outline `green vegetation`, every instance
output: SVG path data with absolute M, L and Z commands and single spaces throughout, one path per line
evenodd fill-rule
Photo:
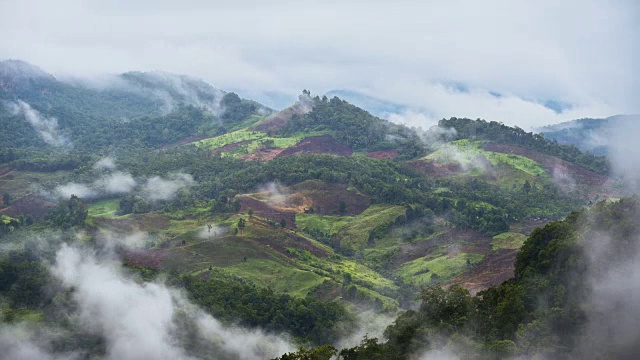
M 301 229 L 310 235 L 315 236 L 323 240 L 330 245 L 342 252 L 351 253 L 355 250 L 363 248 L 369 240 L 374 238 L 376 234 L 385 233 L 391 225 L 395 223 L 397 219 L 405 215 L 406 209 L 400 206 L 380 205 L 372 205 L 362 213 L 356 216 L 334 216 L 314 214 L 296 214 L 296 222 Z
M 485 140 L 505 144 L 520 146 L 569 161 L 599 174 L 608 174 L 610 169 L 610 165 L 606 157 L 581 152 L 579 148 L 573 145 L 561 145 L 557 141 L 547 139 L 541 134 L 528 133 L 521 129 L 516 127 L 510 127 L 498 122 L 493 121 L 489 122 L 482 120 L 475 120 L 455 118 L 444 119 L 439 122 L 439 126 L 446 128 L 454 128 L 456 131 L 456 139 Z
M 258 131 L 251 131 L 246 128 L 212 138 L 201 140 L 195 143 L 196 146 L 211 150 L 221 148 L 229 145 L 236 144 L 233 148 L 226 151 L 221 152 L 221 156 L 243 156 L 254 152 L 263 147 L 284 149 L 295 145 L 310 134 L 299 135 L 290 137 L 270 137 L 265 133 Z
M 527 236 L 519 233 L 508 232 L 506 233 L 500 234 L 493 237 L 494 240 L 491 245 L 493 250 L 502 249 L 520 249 L 526 240 Z
M 88 204 L 88 216 L 97 217 L 107 217 L 109 218 L 116 217 L 118 212 L 120 208 L 120 203 L 116 200 L 105 200 L 97 202 Z
M 350 310 L 358 306 L 394 314 L 400 307 L 417 309 L 402 313 L 385 333 L 385 342 L 366 337 L 359 346 L 339 351 L 329 346 L 287 355 L 286 359 L 339 355 L 346 359 L 404 359 L 421 357 L 425 351 L 451 351 L 461 358 L 494 358 L 528 356 L 545 351 L 564 356 L 574 344 L 568 335 L 583 331 L 587 296 L 593 290 L 578 276 L 595 266 L 585 254 L 584 241 L 594 241 L 601 232 L 611 233 L 613 248 L 607 250 L 597 271 L 608 271 L 610 265 L 627 261 L 632 235 L 637 233 L 637 199 L 603 202 L 532 232 L 531 237 L 509 231 L 514 225 L 557 220 L 588 203 L 583 189 L 560 191 L 542 165 L 522 156 L 483 150 L 489 143 L 510 144 L 560 158 L 605 175 L 609 169 L 606 160 L 499 123 L 454 119 L 440 121 L 441 126 L 456 128 L 456 139 L 430 154 L 416 131 L 378 118 L 342 100 L 314 97 L 312 111 L 263 132 L 250 130 L 264 118 L 266 108 L 232 94 L 224 94 L 188 81 L 198 102 L 163 81 L 134 72 L 123 77 L 145 89 L 157 87 L 177 101 L 162 103 L 148 94 L 127 96 L 114 90 L 99 100 L 93 91 L 44 79 L 26 85 L 19 95 L 45 116 L 57 116 L 61 131 L 74 145 L 57 149 L 46 146 L 22 116 L 1 112 L 0 119 L 1 169 L 0 191 L 15 207 L 32 192 L 55 194 L 56 185 L 72 182 L 97 186 L 116 171 L 130 173 L 137 185 L 128 194 L 106 195 L 87 205 L 75 195 L 58 203 L 48 215 L 10 217 L 0 213 L 0 307 L 4 321 L 39 322 L 92 349 L 105 345 L 99 335 L 83 334 L 75 319 L 76 290 L 63 286 L 49 269 L 62 243 L 103 254 L 112 245 L 127 267 L 122 276 L 132 275 L 142 289 L 156 279 L 187 293 L 191 300 L 226 324 L 259 327 L 269 332 L 291 334 L 300 345 L 336 344 L 339 337 L 353 330 Z M 328 134 L 355 151 L 352 158 L 322 154 L 278 157 L 270 161 L 245 161 L 243 156 L 265 148 L 289 148 L 310 136 Z M 485 285 L 508 274 L 508 266 L 491 267 L 516 252 L 515 278 L 473 296 L 453 282 L 477 276 L 494 276 Z M 172 189 L 172 184 L 163 184 L 168 195 L 154 199 L 145 187 L 151 177 L 168 178 L 177 171 L 193 177 L 193 184 Z M 122 237 L 138 230 L 146 234 L 139 250 L 102 243 L 101 234 L 107 231 Z M 462 171 L 433 176 L 430 167 L 455 162 L 462 164 Z M 283 189 L 278 205 L 260 189 L 273 182 Z M 94 169 L 94 163 L 106 155 L 117 159 L 117 170 Z M 400 154 L 391 161 L 366 157 L 368 151 L 393 150 Z M 53 96 L 38 90 L 42 83 L 59 92 Z M 14 101 L 14 97 L 0 89 L 0 99 Z M 121 109 L 108 109 L 120 97 Z M 416 293 L 421 291 L 419 307 L 414 307 Z M 176 332 L 188 334 L 194 329 L 178 328 Z
M 278 262 L 264 259 L 250 259 L 226 268 L 229 273 L 249 280 L 259 286 L 272 289 L 277 293 L 285 293 L 295 297 L 300 297 L 304 298 L 309 292 L 321 284 L 326 278 L 320 276 L 309 270 L 302 270 L 282 265 Z
M 461 274 L 483 259 L 483 255 L 470 253 L 458 253 L 452 256 L 443 253 L 442 249 L 435 251 L 427 257 L 414 260 L 403 264 L 398 270 L 398 274 L 405 282 L 422 285 L 435 284 L 449 280 Z
M 336 328 L 338 323 L 350 320 L 344 308 L 335 302 L 323 302 L 310 298 L 300 298 L 279 294 L 270 289 L 259 288 L 239 278 L 220 272 L 211 272 L 209 280 L 204 280 L 199 277 L 191 276 L 181 277 L 185 288 L 196 303 L 207 309 L 216 317 L 225 321 L 235 321 L 240 320 L 242 325 L 252 327 L 259 326 L 268 330 L 280 332 L 288 331 L 294 336 L 317 345 L 334 341 L 341 335 Z
M 481 149 L 482 142 L 474 141 L 464 139 L 452 142 L 440 148 L 426 157 L 428 159 L 436 160 L 441 163 L 459 162 L 462 166 L 469 167 L 474 171 L 474 167 L 480 172 L 484 171 L 481 164 L 473 164 L 474 160 L 481 156 L 488 160 L 490 164 L 496 166 L 504 164 L 523 172 L 532 177 L 547 177 L 548 175 L 543 167 L 539 164 L 532 160 L 522 156 L 513 154 L 506 154 L 488 151 Z
M 401 159 L 412 159 L 424 154 L 424 148 L 420 139 L 416 133 L 404 126 L 396 125 L 373 116 L 364 110 L 336 97 L 329 100 L 327 97 L 320 98 L 316 96 L 313 100 L 313 110 L 302 116 L 295 116 L 280 129 L 279 134 L 287 136 L 299 132 L 332 131 L 336 139 L 356 151 L 388 150 L 397 149 Z M 311 95 L 307 91 L 306 96 Z M 390 141 L 389 137 L 395 139 Z

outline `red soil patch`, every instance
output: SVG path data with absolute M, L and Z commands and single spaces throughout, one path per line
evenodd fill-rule
M 514 264 L 518 250 L 503 249 L 499 249 L 487 256 L 479 263 L 475 265 L 472 269 L 450 281 L 444 285 L 459 284 L 467 288 L 473 295 L 492 286 L 498 285 L 514 276 Z
M 130 266 L 139 266 L 154 269 L 161 269 L 162 262 L 166 256 L 165 251 L 161 250 L 153 251 L 138 250 L 134 251 L 129 251 L 124 254 L 124 261 L 125 265 Z
M 242 158 L 243 160 L 254 161 L 270 161 L 272 160 L 285 150 L 284 149 L 276 148 L 262 148 L 257 151 L 247 155 Z
M 330 154 L 342 156 L 352 156 L 352 150 L 347 146 L 337 141 L 330 135 L 323 135 L 321 136 L 309 137 L 295 145 L 286 149 L 278 155 L 278 157 L 295 155 L 300 154 Z
M 0 177 L 4 176 L 10 173 L 11 171 L 11 169 L 7 167 L 1 167 L 0 165 Z
M 375 151 L 367 153 L 367 156 L 376 159 L 392 159 L 396 157 L 397 157 L 398 153 L 396 150 L 382 150 L 378 151 Z
M 263 237 L 253 240 L 259 243 L 269 247 L 290 258 L 297 257 L 286 249 L 288 248 L 293 248 L 305 250 L 317 257 L 326 258 L 328 255 L 325 250 L 315 246 L 312 242 L 305 238 L 297 235 L 293 231 L 285 229 L 280 229 L 285 234 L 285 238 Z M 252 224 L 265 227 L 273 227 L 267 223 L 255 218 L 250 219 Z
M 315 212 L 324 215 L 334 215 L 339 214 L 340 203 L 344 201 L 346 207 L 346 211 L 339 215 L 359 215 L 370 206 L 370 201 L 368 197 L 356 191 L 348 190 L 348 186 L 344 184 L 335 184 L 325 183 L 318 181 L 306 181 L 292 186 L 292 189 L 296 190 L 300 195 L 311 200 L 311 205 Z
M 282 219 L 286 220 L 288 226 L 295 227 L 295 211 L 284 211 L 271 206 L 266 202 L 258 200 L 248 196 L 238 196 L 241 206 L 240 212 L 246 212 L 249 208 L 253 208 L 254 214 L 259 217 L 274 221 L 279 223 Z
M 55 205 L 45 199 L 34 194 L 30 194 L 20 199 L 14 201 L 7 208 L 0 210 L 3 213 L 11 217 L 17 218 L 21 215 L 30 215 L 34 217 L 43 217 L 47 215 L 51 209 L 55 207 Z
M 348 189 L 347 185 L 341 184 L 328 184 L 317 181 L 306 181 L 287 188 L 280 188 L 285 194 L 276 196 L 269 192 L 262 192 L 249 195 L 238 196 L 241 206 L 240 212 L 246 212 L 249 208 L 253 208 L 254 214 L 259 217 L 278 222 L 285 218 L 290 228 L 295 228 L 295 215 L 311 211 L 325 215 L 335 215 L 339 214 L 340 203 L 344 202 L 347 210 L 339 215 L 359 215 L 370 206 L 370 200 L 364 195 Z
M 436 178 L 440 178 L 456 174 L 462 172 L 463 170 L 462 166 L 459 163 L 455 162 L 447 164 L 442 164 L 435 162 L 427 160 L 415 160 L 407 163 L 408 166 L 420 172 Z

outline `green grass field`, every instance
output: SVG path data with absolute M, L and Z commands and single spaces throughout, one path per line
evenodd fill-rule
M 469 267 L 481 261 L 484 257 L 480 254 L 466 253 L 459 253 L 452 257 L 443 254 L 441 249 L 435 251 L 429 256 L 421 258 L 405 263 L 398 269 L 397 274 L 407 283 L 412 283 L 418 285 L 427 285 L 431 283 L 433 274 L 437 274 L 438 282 L 447 281 L 465 272 Z
M 345 245 L 355 248 L 362 248 L 367 244 L 370 234 L 379 227 L 391 224 L 399 217 L 406 213 L 406 209 L 402 206 L 386 205 L 377 204 L 369 207 L 362 213 L 356 216 L 337 216 L 314 214 L 300 214 L 296 215 L 296 223 L 299 228 L 309 231 L 317 231 L 332 235 L 336 235 L 340 237 Z
M 237 276 L 250 280 L 259 286 L 268 287 L 277 292 L 286 293 L 293 296 L 304 297 L 312 290 L 323 282 L 326 278 L 308 270 L 304 270 L 293 267 L 285 266 L 276 261 L 265 259 L 250 259 L 245 262 L 244 261 L 226 268 L 228 272 Z
M 520 249 L 526 240 L 528 236 L 518 233 L 511 232 L 507 232 L 494 236 L 493 239 L 494 239 L 491 244 L 493 250 L 504 249 Z
M 112 218 L 117 217 L 116 213 L 118 212 L 119 208 L 119 201 L 116 199 L 112 200 L 105 200 L 93 203 L 88 204 L 88 215 L 95 217 L 103 217 Z
M 546 177 L 547 173 L 541 165 L 531 159 L 518 155 L 493 152 L 484 150 L 480 148 L 481 143 L 470 141 L 465 139 L 453 142 L 442 147 L 433 153 L 427 155 L 424 159 L 432 160 L 445 164 L 455 162 L 459 163 L 464 167 L 469 167 L 470 171 L 483 171 L 480 165 L 474 164 L 474 160 L 480 156 L 484 156 L 493 166 L 506 165 L 522 172 L 532 177 Z

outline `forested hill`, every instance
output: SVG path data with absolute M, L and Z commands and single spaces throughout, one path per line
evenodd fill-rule
M 439 126 L 448 128 L 452 128 L 456 130 L 455 139 L 460 139 L 483 140 L 503 144 L 515 145 L 524 147 L 530 150 L 557 157 L 575 164 L 599 174 L 609 174 L 610 166 L 606 157 L 595 155 L 589 152 L 584 152 L 572 143 L 564 144 L 560 143 L 552 137 L 547 137 L 546 134 L 542 134 L 527 132 L 517 127 L 510 127 L 498 122 L 490 121 L 452 118 L 447 120 L 440 120 Z
M 0 61 L 0 140 L 5 148 L 30 148 L 73 149 L 96 150 L 110 144 L 116 147 L 159 147 L 187 137 L 215 133 L 221 133 L 254 115 L 259 116 L 269 114 L 271 110 L 255 102 L 241 99 L 235 94 L 219 90 L 200 80 L 184 76 L 158 72 L 145 73 L 134 72 L 91 79 L 58 79 L 33 65 L 17 60 Z

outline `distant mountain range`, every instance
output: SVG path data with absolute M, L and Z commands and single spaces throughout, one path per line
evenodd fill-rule
M 546 138 L 556 140 L 562 144 L 571 145 L 575 145 L 583 151 L 589 151 L 596 155 L 607 155 L 609 151 L 609 145 L 612 140 L 612 129 L 617 125 L 625 121 L 640 121 L 640 115 L 618 115 L 602 119 L 590 118 L 580 119 L 553 125 L 543 127 L 535 130 L 538 132 L 543 133 Z

